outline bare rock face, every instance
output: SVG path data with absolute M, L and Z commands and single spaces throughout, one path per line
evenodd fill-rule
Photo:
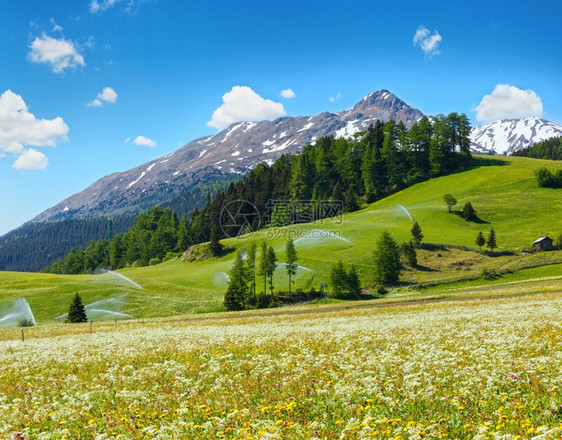
M 311 117 L 283 117 L 272 121 L 246 122 L 236 123 L 216 134 L 195 140 L 172 153 L 127 171 L 104 176 L 86 189 L 66 199 L 34 218 L 32 222 L 58 221 L 71 218 L 84 218 L 140 211 L 170 199 L 176 195 L 200 184 L 245 174 L 259 163 L 264 161 L 271 164 L 284 153 L 293 153 L 324 136 L 351 137 L 356 133 L 365 130 L 377 120 L 385 121 L 392 119 L 403 122 L 408 128 L 424 115 L 418 110 L 409 106 L 387 90 L 380 90 L 366 96 L 351 109 L 335 113 L 325 112 Z

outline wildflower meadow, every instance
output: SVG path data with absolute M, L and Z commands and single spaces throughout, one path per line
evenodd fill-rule
M 257 316 L 161 322 L 133 323 L 101 326 L 89 334 L 87 324 L 45 326 L 23 342 L 13 333 L 0 332 L 0 439 L 301 439 L 446 439 L 562 439 L 562 295 L 541 295 L 514 299 L 435 304 L 379 309 L 343 309 L 337 312 L 292 314 L 281 316 Z

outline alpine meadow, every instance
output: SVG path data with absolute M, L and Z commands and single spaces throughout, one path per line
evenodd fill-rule
M 0 46 L 6 68 L 0 70 L 0 435 L 0 440 L 123 439 L 341 440 L 372 439 L 554 440 L 562 438 L 562 102 L 559 2 L 549 0 L 505 5 L 477 0 L 468 4 L 317 1 L 180 2 L 175 0 L 81 0 L 71 3 L 5 0 L 0 7 Z

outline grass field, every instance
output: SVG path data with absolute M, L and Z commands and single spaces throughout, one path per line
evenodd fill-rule
M 273 311 L 261 311 L 255 316 L 245 314 L 211 315 L 205 320 L 193 316 L 190 320 L 107 323 L 96 323 L 90 335 L 88 324 L 72 326 L 57 324 L 26 329 L 26 342 L 19 341 L 19 329 L 0 331 L 0 438 L 51 439 L 177 439 L 181 438 L 292 439 L 420 439 L 424 438 L 531 439 L 559 439 L 562 435 L 562 384 L 559 377 L 562 364 L 562 293 L 514 298 L 456 303 L 421 303 L 413 306 L 381 308 L 343 308 L 318 313 L 319 307 L 300 307 L 281 316 L 266 315 Z
M 388 230 L 397 241 L 409 240 L 412 222 L 405 210 L 421 225 L 425 242 L 453 244 L 473 247 L 477 231 L 487 234 L 491 226 L 496 230 L 499 250 L 517 250 L 530 247 L 536 238 L 546 235 L 556 238 L 562 233 L 562 198 L 558 189 L 537 188 L 533 172 L 542 165 L 554 169 L 562 167 L 561 163 L 516 157 L 478 158 L 479 166 L 465 172 L 442 177 L 421 183 L 338 219 L 274 230 L 263 230 L 243 238 L 227 240 L 223 243 L 232 249 L 248 247 L 254 242 L 259 244 L 265 240 L 275 248 L 280 262 L 284 262 L 284 246 L 289 237 L 295 239 L 300 268 L 297 274 L 297 288 L 308 289 L 328 280 L 331 266 L 341 259 L 347 264 L 353 263 L 358 267 L 364 286 L 369 287 L 373 281 L 372 265 L 375 242 L 383 230 Z M 86 305 L 112 298 L 111 311 L 126 313 L 136 318 L 216 311 L 222 310 L 222 298 L 227 285 L 226 276 L 235 253 L 231 252 L 221 258 L 184 264 L 177 259 L 151 267 L 125 269 L 119 272 L 144 287 L 142 291 L 115 275 L 109 274 L 85 276 L 59 276 L 40 274 L 5 273 L 0 274 L 0 313 L 17 298 L 26 297 L 39 323 L 51 322 L 66 311 L 73 293 L 79 291 Z M 417 284 L 449 282 L 441 287 L 429 287 L 426 291 L 442 291 L 489 282 L 478 278 L 483 268 L 519 270 L 526 266 L 562 261 L 562 251 L 523 256 L 490 257 L 456 249 L 450 249 L 442 252 L 418 251 L 420 268 L 403 272 L 401 280 L 412 287 L 400 289 L 390 295 L 403 295 Z M 468 223 L 455 213 L 448 214 L 442 198 L 445 193 L 452 193 L 460 203 L 454 208 L 459 210 L 466 201 L 471 201 L 481 221 L 477 223 Z M 286 289 L 288 280 L 282 265 L 276 271 L 275 289 Z M 550 264 L 541 269 L 539 277 L 560 275 L 560 265 Z M 501 283 L 513 276 L 533 276 L 534 269 L 525 269 L 499 278 L 491 283 Z

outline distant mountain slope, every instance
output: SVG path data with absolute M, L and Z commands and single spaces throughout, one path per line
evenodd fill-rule
M 562 126 L 538 117 L 527 117 L 529 118 L 501 120 L 473 128 L 471 136 L 472 143 L 471 147 L 474 151 L 483 153 L 492 152 L 499 154 L 511 154 L 516 151 L 530 146 L 549 138 L 562 135 Z
M 387 90 L 380 90 L 366 96 L 351 109 L 335 113 L 326 112 L 310 117 L 285 117 L 270 121 L 236 123 L 219 133 L 192 141 L 177 151 L 127 171 L 103 177 L 86 189 L 66 199 L 34 218 L 32 222 L 58 221 L 70 218 L 85 218 L 104 215 L 139 211 L 163 202 L 186 190 L 202 183 L 231 178 L 243 174 L 262 161 L 271 163 L 283 154 L 289 152 L 294 153 L 304 146 L 323 136 L 350 137 L 356 133 L 365 130 L 378 119 L 385 120 L 393 119 L 403 122 L 408 128 L 424 115 L 418 110 L 409 106 Z

